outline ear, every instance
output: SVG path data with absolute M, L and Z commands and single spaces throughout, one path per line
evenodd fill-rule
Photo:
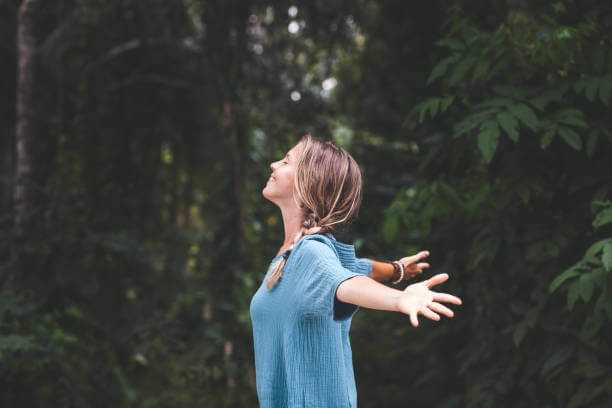
M 305 206 L 305 204 L 295 196 L 295 193 L 293 196 L 293 201 L 298 208 L 304 208 Z
M 301 209 L 305 207 L 305 204 L 299 198 L 299 194 L 297 194 L 294 190 L 293 199 L 295 204 Z

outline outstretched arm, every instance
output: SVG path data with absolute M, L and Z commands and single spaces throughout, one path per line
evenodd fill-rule
M 398 311 L 410 316 L 411 323 L 415 327 L 419 326 L 417 315 L 419 314 L 436 321 L 440 319 L 439 313 L 453 318 L 453 311 L 439 302 L 452 303 L 460 306 L 461 302 L 459 298 L 449 294 L 434 292 L 430 288 L 447 280 L 449 276 L 445 274 L 438 274 L 427 280 L 410 285 L 403 291 L 390 288 L 364 276 L 357 276 L 342 282 L 336 292 L 336 297 L 343 302 L 378 310 Z
M 421 251 L 415 255 L 402 258 L 398 261 L 404 264 L 405 273 L 404 280 L 408 280 L 422 273 L 423 269 L 428 268 L 429 264 L 425 262 L 419 262 L 430 255 L 428 251 Z M 394 268 L 392 264 L 388 262 L 383 262 L 372 260 L 372 271 L 370 277 L 379 282 L 388 282 L 393 280 Z

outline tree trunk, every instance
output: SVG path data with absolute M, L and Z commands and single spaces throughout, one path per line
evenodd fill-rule
M 19 9 L 17 17 L 17 72 L 15 150 L 15 161 L 14 178 L 16 182 L 12 194 L 14 213 L 14 225 L 20 230 L 26 205 L 29 195 L 28 186 L 32 171 L 31 160 L 31 146 L 34 127 L 33 125 L 34 109 L 33 105 L 35 60 L 36 47 L 34 31 L 34 16 L 37 0 L 24 0 Z M 19 273 L 19 259 L 16 247 L 14 243 L 11 247 L 11 261 L 13 268 L 2 285 L 4 291 L 14 291 Z
M 13 177 L 13 149 L 14 145 L 13 136 L 13 130 L 9 130 L 9 126 L 13 127 L 6 122 L 2 122 L 2 133 L 8 136 L 0 138 L 0 215 L 8 213 L 11 209 L 11 198 L 12 196 L 11 181 Z
M 15 225 L 19 226 L 22 220 L 25 206 L 29 197 L 28 186 L 32 171 L 31 160 L 31 147 L 33 135 L 34 99 L 35 52 L 36 48 L 34 33 L 34 11 L 37 0 L 24 0 L 18 12 L 17 29 L 17 49 L 18 67 L 17 80 L 16 133 L 15 137 L 16 149 L 16 158 L 15 177 L 17 181 L 13 194 L 13 200 L 15 212 Z
M 229 135 L 232 148 L 233 168 L 233 173 L 234 194 L 238 213 L 237 226 L 237 232 L 243 243 L 247 241 L 247 233 L 246 220 L 244 212 L 243 185 L 242 146 L 237 127 L 236 119 L 230 102 L 224 102 L 224 123 Z

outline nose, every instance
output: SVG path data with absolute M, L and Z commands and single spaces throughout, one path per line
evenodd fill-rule
M 279 161 L 274 161 L 276 162 L 272 162 L 270 165 L 270 168 L 273 170 L 275 170 L 276 165 L 278 162 Z

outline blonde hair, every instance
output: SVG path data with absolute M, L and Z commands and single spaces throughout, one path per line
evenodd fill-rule
M 296 235 L 286 255 L 279 260 L 266 283 L 267 289 L 272 289 L 281 277 L 288 255 L 302 238 L 309 235 L 331 232 L 350 222 L 357 213 L 361 202 L 361 173 L 358 164 L 350 154 L 330 141 L 322 141 L 307 134 L 300 139 L 301 150 L 297 163 L 294 179 L 294 201 L 305 209 L 302 226 Z

